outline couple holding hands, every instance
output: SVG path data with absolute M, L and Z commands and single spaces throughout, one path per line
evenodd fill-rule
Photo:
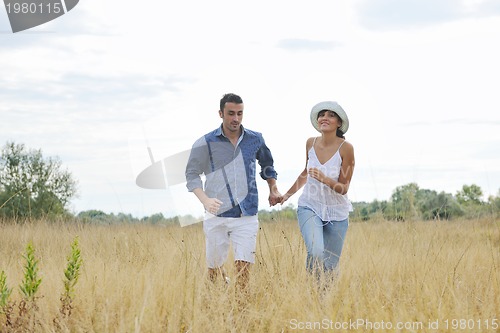
M 243 127 L 242 123 L 244 104 L 240 96 L 230 93 L 224 95 L 220 101 L 219 115 L 222 120 L 221 126 L 197 140 L 193 145 L 186 169 L 187 189 L 194 193 L 203 205 L 206 212 L 203 224 L 206 242 L 206 256 L 209 278 L 214 281 L 221 277 L 225 281 L 229 281 L 223 268 L 232 242 L 238 286 L 245 289 L 249 278 L 249 269 L 255 258 L 256 241 L 259 228 L 258 215 L 258 198 L 256 181 L 257 161 L 260 166 L 260 177 L 267 181 L 270 193 L 269 198 L 270 205 L 282 204 L 303 187 L 302 193 L 298 200 L 297 214 L 299 227 L 307 249 L 306 269 L 311 273 L 334 272 L 338 264 L 348 226 L 348 217 L 352 207 L 347 195 L 355 164 L 353 146 L 343 137 L 349 127 L 348 116 L 337 102 L 326 101 L 315 104 L 310 113 L 310 120 L 313 126 L 322 135 L 306 140 L 306 165 L 288 191 L 283 195 L 278 191 L 276 183 L 277 176 L 272 155 L 263 138 L 262 134 Z M 205 177 L 204 185 L 201 177 L 202 173 Z

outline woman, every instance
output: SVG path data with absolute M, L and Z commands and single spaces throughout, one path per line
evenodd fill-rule
M 306 166 L 290 189 L 283 195 L 282 202 L 283 203 L 305 185 L 303 192 L 298 201 L 298 208 L 297 212 L 299 225 L 307 250 L 307 258 L 306 267 L 309 272 L 316 274 L 322 272 L 333 272 L 338 264 L 348 226 L 348 216 L 352 206 L 347 195 L 355 164 L 353 146 L 345 140 L 344 135 L 349 127 L 349 121 L 346 113 L 337 102 L 326 101 L 317 104 L 311 109 L 310 117 L 313 127 L 321 133 L 320 137 L 308 138 L 306 145 Z

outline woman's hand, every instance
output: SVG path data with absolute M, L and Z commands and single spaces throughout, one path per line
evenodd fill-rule
M 326 177 L 324 173 L 317 168 L 312 167 L 314 168 L 308 168 L 308 175 L 313 178 L 319 181 L 320 182 L 325 183 L 327 177 Z
M 282 204 L 286 201 L 291 197 L 291 195 L 287 193 L 285 193 L 281 198 L 280 204 Z

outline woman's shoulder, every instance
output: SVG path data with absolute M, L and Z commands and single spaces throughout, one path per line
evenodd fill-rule
M 352 149 L 353 149 L 353 146 L 349 141 L 345 140 L 344 141 L 342 144 L 342 147 L 346 147 Z
M 352 144 L 346 140 L 345 139 L 341 146 L 339 150 L 339 151 L 341 154 L 341 155 L 346 153 L 351 154 L 355 153 L 354 152 L 354 149 Z
M 307 139 L 306 144 L 306 149 L 309 150 L 313 145 L 317 138 L 318 137 L 311 137 Z
M 306 144 L 309 144 L 307 145 L 311 144 L 312 146 L 312 143 L 318 138 L 316 137 L 311 137 L 307 139 Z

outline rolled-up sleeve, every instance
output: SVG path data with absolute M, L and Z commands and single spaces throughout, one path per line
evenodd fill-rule
M 209 157 L 208 150 L 205 138 L 203 136 L 193 144 L 188 161 L 185 173 L 187 185 L 186 183 L 187 190 L 191 192 L 197 188 L 203 188 L 203 184 L 200 175 L 206 172 L 208 168 L 209 164 Z
M 262 179 L 266 180 L 270 178 L 277 179 L 277 173 L 274 168 L 274 161 L 270 150 L 265 143 L 264 139 L 262 137 L 262 144 L 257 153 L 257 158 L 258 162 L 261 167 L 260 175 Z

